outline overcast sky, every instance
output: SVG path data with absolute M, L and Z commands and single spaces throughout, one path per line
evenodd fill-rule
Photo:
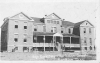
M 96 16 L 97 6 L 97 2 L 93 0 L 89 2 L 81 2 L 84 0 L 80 0 L 80 2 L 77 2 L 77 0 L 73 2 L 69 2 L 69 0 L 53 0 L 45 1 L 47 0 L 41 1 L 42 0 L 34 1 L 35 0 L 27 1 L 27 0 L 23 2 L 21 0 L 21 2 L 10 0 L 12 1 L 10 1 L 5 0 L 1 2 L 0 5 L 0 26 L 2 25 L 3 21 L 4 18 L 6 17 L 10 17 L 20 12 L 22 12 L 29 16 L 30 17 L 45 17 L 43 16 L 48 15 L 52 13 L 56 13 L 57 15 L 63 19 L 67 20 L 65 21 L 70 21 L 75 23 L 81 21 L 85 20 L 89 20 L 94 26 L 96 22 L 96 20 L 95 22 Z

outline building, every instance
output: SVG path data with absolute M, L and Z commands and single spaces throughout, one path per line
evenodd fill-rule
M 46 18 L 29 17 L 23 13 L 22 12 L 20 13 L 15 15 L 9 18 L 5 18 L 4 21 L 3 25 L 1 27 L 1 52 L 5 51 L 10 52 L 25 52 L 42 51 L 57 51 L 70 52 L 74 52 L 79 51 L 83 54 L 86 54 L 95 53 L 95 43 L 94 30 L 94 26 L 87 20 L 82 21 L 77 23 L 73 23 L 68 21 L 66 21 L 62 19 L 54 13 L 51 14 L 47 16 L 44 17 Z

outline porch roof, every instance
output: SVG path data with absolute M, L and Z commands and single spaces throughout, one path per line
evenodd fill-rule
M 43 35 L 48 36 L 52 36 L 56 33 L 50 33 L 44 32 L 46 33 L 42 32 L 33 32 L 33 35 L 40 36 L 45 36 Z M 62 34 L 64 38 L 65 37 L 79 37 L 79 36 L 72 34 Z
M 63 34 L 63 37 L 79 37 L 79 36 L 72 34 Z

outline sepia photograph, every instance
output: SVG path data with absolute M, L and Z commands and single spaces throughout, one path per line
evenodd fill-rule
M 94 0 L 90 1 L 91 0 L 86 1 L 86 2 L 82 0 L 72 1 L 72 2 L 68 0 L 51 0 L 37 1 L 33 0 L 29 1 L 25 0 L 23 3 L 23 1 L 19 2 L 15 1 L 5 1 L 5 0 L 0 2 L 0 45 L 0 60 L 3 61 L 60 61 L 58 60 L 67 61 L 76 61 L 74 60 L 83 61 L 90 61 L 97 60 L 97 56 L 96 35 L 96 26 L 97 12 L 99 7 L 98 2 Z

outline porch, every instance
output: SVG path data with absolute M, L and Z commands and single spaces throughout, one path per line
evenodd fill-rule
M 58 35 L 54 36 L 56 34 L 52 33 L 44 33 L 38 32 L 34 32 L 33 39 L 33 45 L 32 50 L 35 51 L 62 51 L 60 50 L 67 51 L 71 51 L 72 50 L 73 51 L 80 50 L 80 47 L 79 36 L 78 36 L 71 34 L 63 34 L 56 36 Z

